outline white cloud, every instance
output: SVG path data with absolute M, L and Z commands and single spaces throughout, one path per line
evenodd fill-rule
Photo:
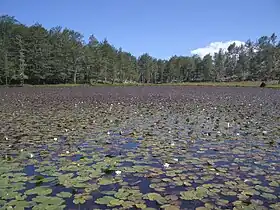
M 196 49 L 191 51 L 191 54 L 195 55 L 196 54 L 201 57 L 203 57 L 208 54 L 210 53 L 213 56 L 215 52 L 217 52 L 221 49 L 226 51 L 229 45 L 235 42 L 236 45 L 239 46 L 246 43 L 239 41 L 228 41 L 226 42 L 213 42 L 208 45 L 208 46 L 201 48 Z

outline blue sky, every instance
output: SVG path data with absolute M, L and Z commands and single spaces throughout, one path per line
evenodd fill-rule
M 49 0 L 44 1 L 34 0 L 0 0 L 0 15 L 7 14 L 15 17 L 24 24 L 31 25 L 38 22 L 48 29 L 58 25 L 76 30 L 82 33 L 87 41 L 90 34 L 94 34 L 99 41 L 106 37 L 116 48 L 121 47 L 137 56 L 147 51 L 150 55 L 159 58 L 168 58 L 173 55 L 190 55 L 192 50 L 205 47 L 212 43 L 211 47 L 216 46 L 220 46 L 221 42 L 236 41 L 245 41 L 249 38 L 255 40 L 263 35 L 270 35 L 274 32 L 280 36 L 280 28 L 279 24 L 280 16 L 280 0 L 161 0 Z

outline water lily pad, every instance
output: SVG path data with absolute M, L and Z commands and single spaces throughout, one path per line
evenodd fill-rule
M 118 192 L 114 191 L 102 191 L 102 194 L 109 195 L 114 195 Z
M 195 210 L 209 210 L 209 209 L 203 206 L 195 208 Z
M 134 202 L 130 201 L 124 201 L 121 205 L 123 206 L 121 207 L 128 208 L 132 208 L 134 206 Z
M 166 201 L 167 200 L 160 195 L 161 194 L 155 193 L 149 193 L 144 196 L 144 197 L 150 200 L 151 201 L 156 201 L 160 204 L 164 204 Z
M 180 208 L 179 207 L 174 205 L 166 204 L 167 205 L 162 205 L 161 208 L 165 210 L 179 210 Z
M 228 200 L 220 199 L 216 202 L 216 203 L 221 206 L 225 206 L 230 202 Z
M 72 195 L 72 193 L 66 192 L 61 192 L 55 195 L 62 198 L 70 198 Z
M 180 192 L 181 198 L 181 199 L 186 200 L 197 200 L 197 199 L 199 200 L 205 197 L 206 195 L 207 197 L 207 192 L 206 188 L 197 188 L 197 190 L 193 190 L 182 192 Z
M 6 205 L 14 207 L 12 208 L 14 209 L 24 208 L 22 209 L 30 207 L 32 206 L 32 203 L 31 202 L 20 200 L 22 201 L 14 200 L 11 201 Z
M 269 185 L 275 187 L 279 187 L 280 186 L 278 182 L 277 181 L 273 181 L 269 183 Z
M 125 200 L 130 194 L 129 192 L 123 190 L 119 190 L 115 195 L 116 198 Z
M 40 203 L 42 204 L 39 204 L 33 207 L 32 210 L 64 210 L 66 206 L 67 205 L 63 205 L 57 206 L 59 205 L 44 204 Z
M 100 185 L 109 185 L 117 182 L 112 178 L 105 178 L 105 177 L 99 180 L 99 182 Z
M 136 203 L 135 206 L 140 209 L 145 209 L 147 207 L 146 204 L 140 203 L 141 204 Z
M 104 196 L 100 198 L 99 198 L 94 202 L 97 204 L 107 205 L 111 202 L 109 201 L 115 200 L 115 198 L 111 196 Z
M 179 199 L 178 196 L 174 195 L 167 195 L 165 198 L 168 200 L 175 201 Z
M 85 200 L 89 200 L 93 197 L 87 194 L 75 194 L 74 197 L 73 203 L 76 204 L 83 204 L 87 201 Z
M 276 202 L 278 203 L 271 204 L 270 207 L 271 208 L 276 210 L 280 209 L 280 202 Z
M 121 204 L 125 201 L 117 199 L 113 199 L 111 200 L 110 201 L 108 206 L 112 207 L 117 206 L 123 205 Z
M 14 199 L 16 197 L 21 197 L 22 195 L 21 193 L 13 191 L 14 190 L 9 189 L 7 190 L 1 190 L 0 193 L 0 198 L 6 200 Z
M 260 190 L 264 192 L 271 193 L 275 192 L 274 191 L 274 190 L 268 187 L 259 185 L 256 185 L 255 188 L 256 190 Z
M 59 206 L 65 202 L 62 198 L 57 197 L 53 197 L 40 195 L 36 197 L 31 200 L 37 203 L 40 203 L 44 205 L 54 205 Z
M 270 193 L 263 193 L 259 196 L 261 196 L 269 200 L 272 200 L 277 199 L 277 196 Z
M 52 189 L 47 187 L 43 187 L 39 186 L 39 187 L 34 188 L 26 191 L 25 194 L 28 195 L 43 195 L 41 196 L 45 195 L 48 195 L 52 193 Z

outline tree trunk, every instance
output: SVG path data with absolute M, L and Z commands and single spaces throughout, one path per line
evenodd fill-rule
M 8 59 L 7 52 L 5 52 L 4 62 L 5 76 L 5 80 L 7 86 L 8 84 Z
M 73 80 L 74 84 L 76 84 L 77 76 L 77 68 L 75 66 L 74 76 Z

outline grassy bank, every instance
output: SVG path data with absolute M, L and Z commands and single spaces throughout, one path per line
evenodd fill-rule
M 24 85 L 27 87 L 56 87 L 60 88 L 67 87 L 85 87 L 83 86 L 90 87 L 94 87 L 115 86 L 164 86 L 203 86 L 222 87 L 258 87 L 261 83 L 260 81 L 256 82 L 247 81 L 245 82 L 194 82 L 174 83 L 169 83 L 155 84 L 149 83 L 151 84 L 135 83 L 113 83 L 115 84 L 107 83 L 108 84 L 97 83 L 89 85 L 90 84 L 56 84 L 36 85 Z M 270 84 L 268 83 L 266 87 L 269 88 L 279 88 L 280 90 L 280 84 Z
M 205 86 L 222 87 L 259 87 L 261 83 L 262 82 L 187 82 L 185 83 L 175 83 L 159 84 L 162 85 L 170 85 L 187 86 Z M 280 84 L 267 84 L 266 87 L 269 88 L 280 88 Z
M 224 87 L 259 87 L 261 83 L 260 81 L 256 82 L 250 82 L 245 81 L 247 82 L 193 82 L 175 83 L 171 83 L 153 84 L 133 83 L 129 83 L 123 84 L 125 83 L 105 84 L 92 84 L 92 86 L 201 86 Z M 266 88 L 280 88 L 280 84 L 267 84 Z

